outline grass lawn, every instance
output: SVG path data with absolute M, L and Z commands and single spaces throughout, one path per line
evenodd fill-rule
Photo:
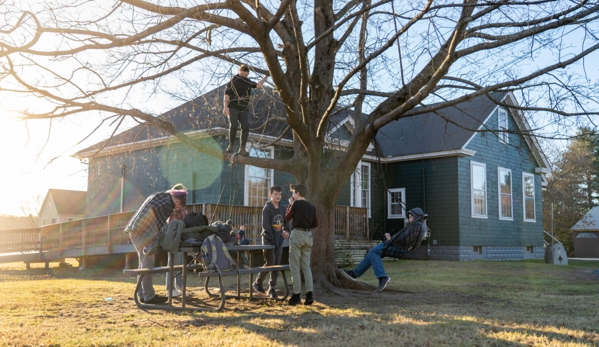
M 291 307 L 279 302 L 230 300 L 223 312 L 185 312 L 141 311 L 133 302 L 134 279 L 124 276 L 120 270 L 60 268 L 54 262 L 47 271 L 40 264 L 27 271 L 22 263 L 0 264 L 0 345 L 7 346 L 305 346 L 313 347 L 322 346 L 599 346 L 599 275 L 592 272 L 599 269 L 599 262 L 570 261 L 570 266 L 545 265 L 543 261 L 483 262 L 398 261 L 384 263 L 391 280 L 388 288 L 381 293 L 347 291 L 348 297 L 317 293 L 314 306 Z M 164 277 L 156 275 L 154 283 L 158 293 L 164 293 Z M 200 296 L 199 282 L 195 276 L 191 295 Z M 370 270 L 361 278 L 373 284 L 377 281 Z

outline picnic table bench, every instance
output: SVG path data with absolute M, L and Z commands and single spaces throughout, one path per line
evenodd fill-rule
M 164 266 L 151 268 L 135 269 L 128 269 L 124 270 L 125 274 L 131 276 L 138 276 L 137 283 L 134 292 L 134 299 L 137 306 L 141 308 L 152 309 L 181 310 L 187 310 L 191 311 L 206 310 L 220 311 L 224 308 L 227 298 L 235 298 L 239 299 L 244 298 L 253 299 L 253 275 L 262 272 L 280 271 L 284 282 L 285 294 L 282 298 L 278 299 L 284 301 L 289 295 L 289 289 L 287 280 L 284 272 L 289 270 L 289 265 L 280 265 L 257 267 L 251 267 L 254 253 L 267 249 L 274 249 L 274 246 L 268 245 L 244 245 L 242 246 L 227 246 L 228 252 L 237 252 L 237 261 L 239 268 L 226 271 L 217 271 L 209 272 L 205 270 L 201 264 L 173 265 L 173 261 L 174 253 L 168 253 L 169 261 L 170 266 Z M 145 275 L 159 274 L 160 273 L 169 273 L 170 284 L 168 292 L 168 301 L 165 305 L 141 303 L 137 294 L 141 292 L 141 281 Z M 204 290 L 209 297 L 220 297 L 220 304 L 216 307 L 189 307 L 186 305 L 187 297 L 187 285 L 188 273 L 192 270 L 200 270 L 199 277 L 205 279 Z M 175 272 L 182 272 L 182 286 L 181 307 L 173 305 L 172 291 Z M 223 278 L 229 276 L 237 276 L 237 291 L 236 295 L 227 295 L 223 283 Z M 241 276 L 249 274 L 249 295 L 242 297 L 241 292 Z M 183 259 L 187 259 L 188 253 L 196 253 L 200 252 L 200 246 L 196 247 L 183 247 L 179 250 L 183 255 Z M 209 286 L 209 280 L 214 277 L 218 278 L 219 284 L 219 294 L 211 293 Z M 249 254 L 249 268 L 241 268 L 240 261 L 242 253 Z M 264 297 L 260 299 L 268 298 Z

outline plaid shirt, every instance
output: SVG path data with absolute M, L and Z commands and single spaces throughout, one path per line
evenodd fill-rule
M 170 193 L 164 192 L 159 192 L 151 195 L 146 199 L 142 205 L 133 216 L 127 225 L 124 231 L 127 233 L 143 234 L 148 239 L 158 236 L 158 232 L 165 225 L 175 206 Z

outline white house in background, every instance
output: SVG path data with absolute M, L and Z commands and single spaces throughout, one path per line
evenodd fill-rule
M 87 192 L 85 191 L 66 190 L 56 189 L 49 189 L 38 214 L 40 226 L 65 222 L 86 218 L 86 200 Z
M 599 258 L 599 207 L 597 206 L 591 209 L 588 213 L 571 228 L 574 247 L 575 257 L 580 258 Z

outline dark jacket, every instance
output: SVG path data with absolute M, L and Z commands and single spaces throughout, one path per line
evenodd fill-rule
M 418 247 L 426 235 L 428 229 L 424 220 L 420 219 L 424 214 L 420 208 L 415 208 L 407 212 L 414 217 L 414 222 L 405 230 L 401 230 L 392 236 L 390 240 L 384 241 L 385 245 L 385 249 L 382 255 L 384 257 L 391 257 L 398 258 L 410 250 Z
M 235 75 L 227 85 L 225 90 L 225 94 L 229 96 L 229 102 L 228 107 L 237 109 L 242 111 L 248 109 L 251 93 L 251 89 L 257 87 L 257 83 L 254 82 L 247 78 L 243 77 L 239 75 Z
M 289 223 L 285 219 L 285 209 L 280 203 L 278 209 L 274 207 L 273 203 L 269 201 L 266 204 L 263 209 L 262 216 L 262 224 L 263 230 L 261 234 L 263 244 L 270 245 L 275 245 L 277 248 L 282 246 L 283 240 L 282 233 L 284 229 L 289 230 Z

